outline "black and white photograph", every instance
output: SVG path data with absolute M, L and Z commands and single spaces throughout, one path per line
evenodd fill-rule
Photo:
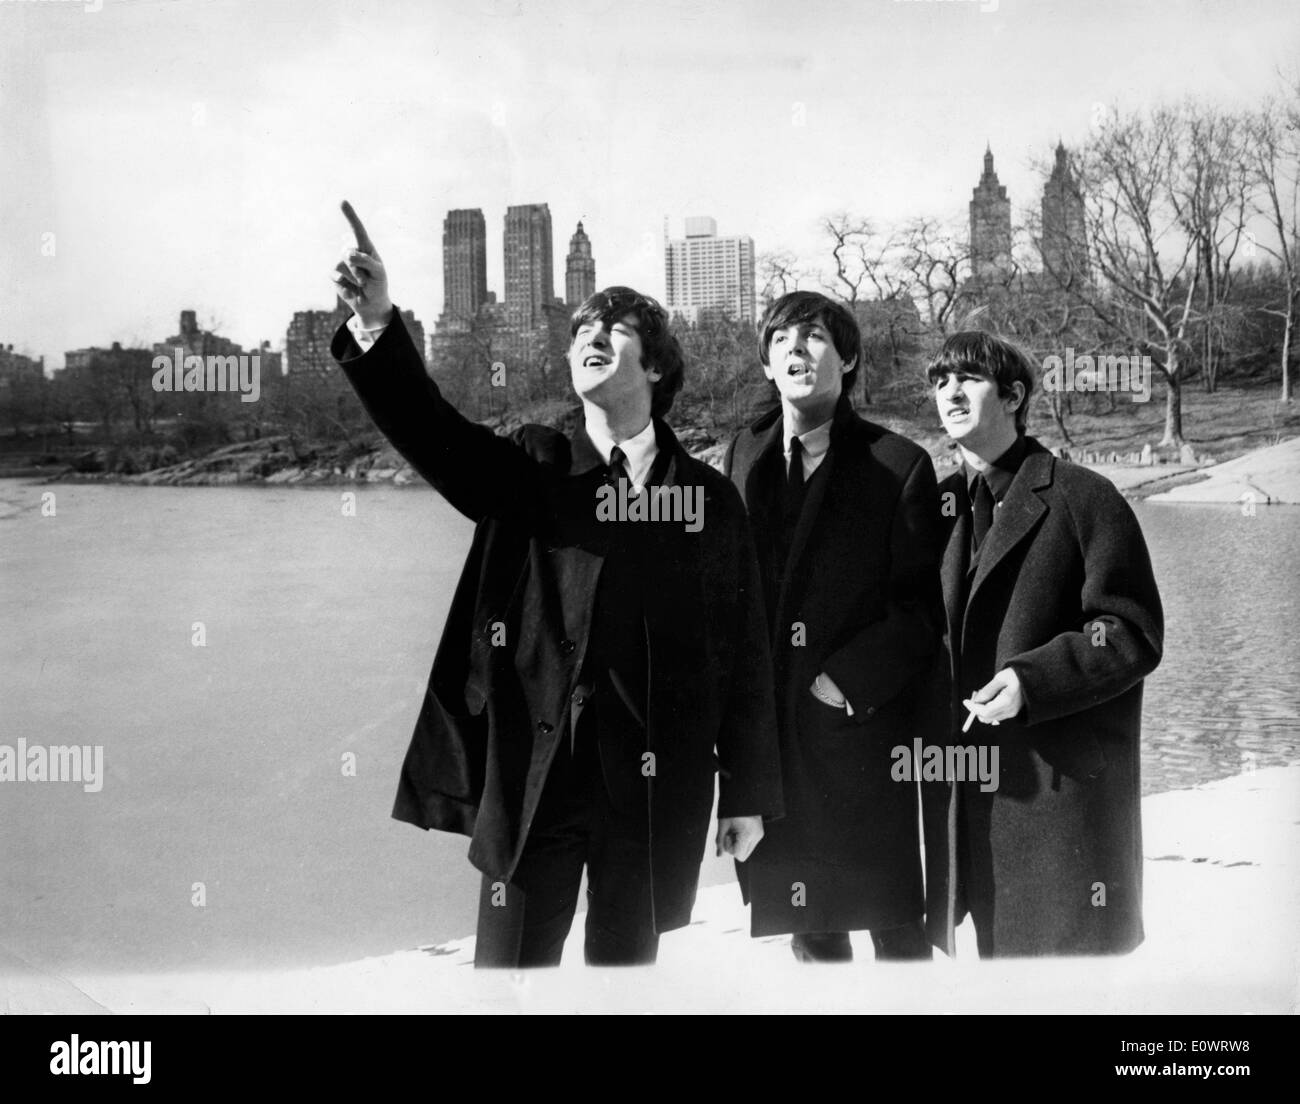
M 324 1014 L 834 1014 L 1107 1017 L 1105 1041 L 1085 1044 L 1098 1081 L 1251 1076 L 1250 1024 L 1300 1007 L 1300 12 L 1292 0 L 0 0 L 0 1012 L 93 1023 L 104 1039 L 149 1038 L 130 1018 Z M 53 1080 L 99 1076 L 145 1085 L 162 1047 L 53 1034 L 33 1060 Z M 1214 1016 L 1215 1034 L 1128 1017 Z

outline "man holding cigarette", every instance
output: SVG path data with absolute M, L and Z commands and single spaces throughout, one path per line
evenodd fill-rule
M 949 337 L 927 370 L 943 425 L 960 450 L 962 467 L 939 484 L 939 513 L 947 535 L 943 563 L 947 658 L 933 702 L 945 713 L 952 743 L 997 743 L 1001 773 L 994 788 L 962 778 L 925 784 L 927 926 L 932 941 L 952 955 L 954 927 L 970 912 L 981 956 L 1106 954 L 1130 951 L 1143 940 L 1139 752 L 1143 678 L 1157 666 L 1162 655 L 1163 613 L 1144 537 L 1131 508 L 1108 479 L 1057 458 L 1024 432 L 1035 369 L 1019 348 L 989 333 L 965 331 Z
M 589 884 L 584 956 L 593 966 L 653 963 L 660 933 L 689 924 L 714 795 L 715 768 L 721 775 L 716 846 L 744 860 L 761 843 L 764 817 L 782 813 L 770 669 L 753 545 L 740 496 L 720 474 L 685 453 L 663 420 L 683 379 L 682 355 L 660 304 L 625 287 L 591 295 L 573 315 L 568 362 L 585 420 L 572 436 L 531 424 L 505 438 L 464 418 L 440 395 L 388 295 L 385 268 L 360 221 L 344 203 L 357 240 L 337 266 L 334 283 L 355 315 L 334 337 L 332 351 L 377 425 L 412 466 L 477 527 L 432 670 L 428 693 L 406 758 L 393 815 L 400 821 L 471 836 L 469 859 L 482 873 L 475 961 L 477 966 L 521 967 L 559 964 L 585 867 Z M 625 482 L 633 488 L 698 488 L 702 521 L 609 519 L 598 510 L 604 491 Z

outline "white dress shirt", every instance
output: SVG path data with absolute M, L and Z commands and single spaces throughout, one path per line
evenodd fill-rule
M 362 352 L 367 351 L 379 338 L 387 327 L 387 322 L 372 329 L 366 329 L 362 327 L 359 317 L 354 313 L 348 318 L 346 325 Z
M 829 419 L 821 425 L 798 436 L 802 449 L 802 458 L 805 483 L 809 479 L 821 464 L 829 449 L 832 420 Z M 787 420 L 784 430 L 784 451 L 787 473 L 789 469 L 791 447 L 790 442 L 794 436 Z
M 643 430 L 634 436 L 618 443 L 626 458 L 625 464 L 634 489 L 638 495 L 647 481 L 658 451 L 653 421 L 649 421 Z M 588 436 L 604 462 L 608 466 L 615 442 L 605 434 L 588 427 Z

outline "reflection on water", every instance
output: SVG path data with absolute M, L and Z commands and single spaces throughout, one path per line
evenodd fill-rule
M 1300 575 L 1295 558 L 1300 547 L 1300 507 L 1264 507 L 1248 518 L 1235 505 L 1135 504 L 1148 543 L 1166 612 L 1165 660 L 1145 685 L 1143 746 L 1143 793 L 1151 793 L 1186 787 L 1260 767 L 1286 764 L 1300 759 L 1300 633 Z

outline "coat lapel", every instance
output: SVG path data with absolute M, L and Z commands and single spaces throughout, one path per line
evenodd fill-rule
M 797 596 L 794 590 L 807 584 L 807 575 L 797 570 L 800 560 L 806 550 L 810 536 L 817 522 L 827 487 L 834 475 L 835 451 L 833 445 L 822 461 L 807 488 L 800 514 L 792 539 L 780 596 L 778 600 L 778 623 L 785 623 L 786 604 Z
M 997 566 L 1037 525 L 1049 508 L 1037 492 L 1051 485 L 1055 459 L 1047 450 L 1038 449 L 1026 455 L 997 513 L 996 520 L 980 550 L 967 604 L 968 609 L 985 581 Z
M 946 494 L 951 493 L 957 510 L 945 547 L 941 568 L 941 577 L 947 620 L 952 638 L 956 641 L 963 614 L 962 605 L 966 590 L 964 577 L 967 571 L 971 520 L 960 469 L 940 486 L 940 503 Z

